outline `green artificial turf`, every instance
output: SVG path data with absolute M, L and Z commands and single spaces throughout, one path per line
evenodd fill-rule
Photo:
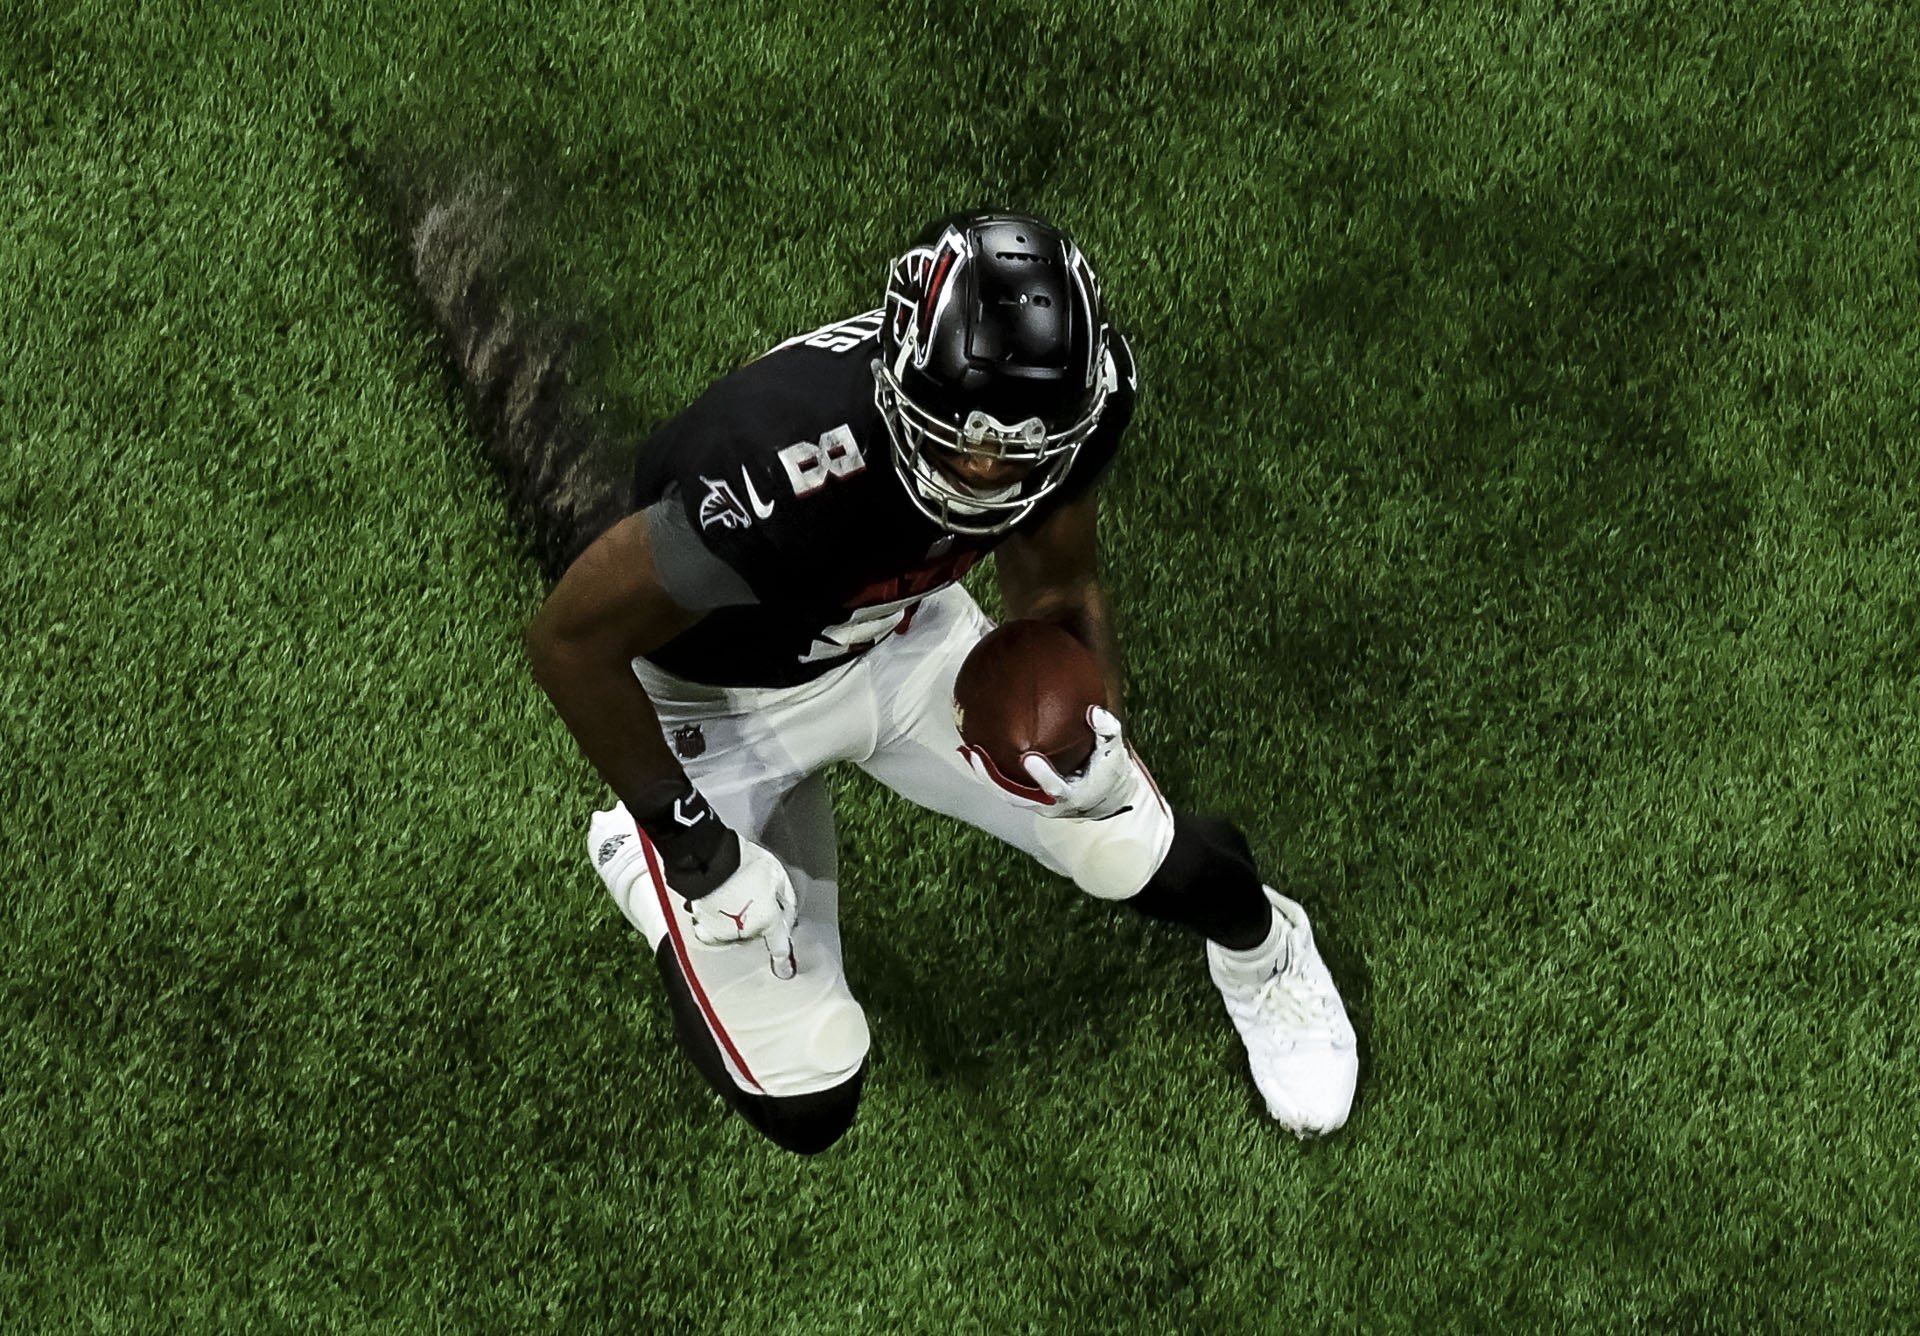
M 1918 39 L 1897 5 L 1300 5 L 1230 19 L 1206 3 L 847 7 L 726 4 L 203 7 L 9 4 L 0 56 L 0 746 L 0 1323 L 15 1331 L 1288 1332 L 1315 1330 L 1903 1330 L 1916 1325 L 1917 701 Z M 520 181 L 557 282 L 596 315 L 611 388 L 652 421 L 776 340 L 877 303 L 888 256 L 937 213 L 992 202 L 1047 212 L 1082 240 L 1143 366 L 1143 404 L 1103 506 L 1104 560 L 1129 665 L 1132 732 L 1175 801 L 1240 823 L 1271 881 L 1304 902 L 1361 1034 L 1363 1084 L 1348 1128 L 1305 1148 L 1267 1122 L 1195 942 L 1084 897 L 997 845 L 837 775 L 847 967 L 876 1039 L 859 1123 L 824 1157 L 790 1158 L 723 1113 L 677 1050 L 652 966 L 582 856 L 586 814 L 604 795 L 520 661 L 519 632 L 542 596 L 355 164 L 397 149 Z

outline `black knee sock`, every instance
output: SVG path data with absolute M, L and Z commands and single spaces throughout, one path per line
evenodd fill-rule
M 1272 910 L 1263 893 L 1261 880 L 1245 836 L 1228 821 L 1175 813 L 1175 837 L 1165 859 L 1145 888 L 1124 903 L 1148 917 L 1183 925 L 1230 949 L 1247 950 L 1264 941 L 1271 927 Z

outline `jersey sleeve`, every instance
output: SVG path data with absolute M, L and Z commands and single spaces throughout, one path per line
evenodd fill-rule
M 780 601 L 792 594 L 804 567 L 793 551 L 791 487 L 781 475 L 776 451 L 768 449 L 767 425 L 781 419 L 758 398 L 724 382 L 656 430 L 642 448 L 636 466 L 634 504 L 647 511 L 662 582 L 676 602 L 694 612 Z
M 737 569 L 718 556 L 702 539 L 689 520 L 677 484 L 646 509 L 653 560 L 663 587 L 676 604 L 690 611 L 709 612 L 726 607 L 750 606 L 761 600 Z

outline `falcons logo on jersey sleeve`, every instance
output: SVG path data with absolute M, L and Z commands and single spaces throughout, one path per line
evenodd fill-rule
M 753 518 L 728 482 L 700 475 L 700 480 L 708 489 L 699 506 L 699 522 L 703 530 L 719 525 L 723 529 L 733 530 L 748 528 L 753 522 Z

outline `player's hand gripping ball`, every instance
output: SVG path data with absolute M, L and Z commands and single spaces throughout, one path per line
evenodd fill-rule
M 1089 712 L 1108 709 L 1105 680 L 1092 653 L 1067 631 L 1036 619 L 1006 622 L 983 637 L 966 658 L 955 682 L 954 716 L 969 764 L 1009 794 L 1043 806 L 1051 804 L 1048 792 L 1037 783 L 1028 767 L 1028 758 L 1039 757 L 1058 775 L 1070 779 L 1085 772 L 1097 742 Z

